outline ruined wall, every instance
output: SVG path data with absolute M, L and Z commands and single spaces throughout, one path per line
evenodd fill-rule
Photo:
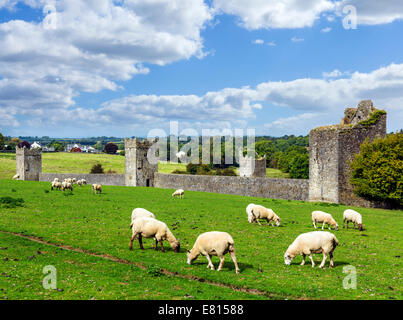
M 381 204 L 367 201 L 354 195 L 353 187 L 350 184 L 350 162 L 354 159 L 354 155 L 359 153 L 361 144 L 367 139 L 371 141 L 377 138 L 386 136 L 386 113 L 381 110 L 377 110 L 373 105 L 371 100 L 361 101 L 356 109 L 351 108 L 346 109 L 344 117 L 340 125 L 335 125 L 313 129 L 310 133 L 310 178 L 309 197 L 310 201 L 321 201 L 339 203 L 349 205 L 370 207 L 377 206 Z
M 155 173 L 155 187 L 169 189 L 177 189 L 181 188 L 185 190 L 198 191 L 217 193 L 230 194 L 246 196 L 269 198 L 277 199 L 300 200 L 308 201 L 309 180 L 281 179 L 253 178 L 226 176 L 207 176 Z
M 41 150 L 33 149 L 35 150 L 30 150 L 26 148 L 20 148 L 16 147 L 16 173 L 20 175 L 19 180 L 37 181 L 39 180 L 39 176 L 42 171 L 42 157 Z
M 41 173 L 39 176 L 39 181 L 52 182 L 55 178 L 59 178 L 60 182 L 68 178 L 76 178 L 77 180 L 84 179 L 86 180 L 88 184 L 92 184 L 96 183 L 96 184 L 116 186 L 125 186 L 125 176 L 122 174 L 73 174 L 69 173 L 65 174 L 53 173 Z
M 154 173 L 158 171 L 158 164 L 151 164 L 148 160 L 148 152 L 152 145 L 157 142 L 156 140 L 152 141 L 147 140 L 141 141 L 136 138 L 134 139 L 125 139 L 125 186 L 137 186 L 154 187 Z
M 262 177 L 262 178 L 266 177 L 266 162 L 267 164 L 266 156 L 263 158 L 258 159 L 254 159 L 250 157 L 243 157 L 241 154 L 239 161 L 239 173 L 240 177 Z

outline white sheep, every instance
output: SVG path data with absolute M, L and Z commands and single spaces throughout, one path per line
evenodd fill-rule
M 129 248 L 131 251 L 133 248 L 133 242 L 136 237 L 138 237 L 140 248 L 144 250 L 142 238 L 155 238 L 155 250 L 158 250 L 158 242 L 160 243 L 162 252 L 166 252 L 163 246 L 163 240 L 167 240 L 174 251 L 178 253 L 180 249 L 180 243 L 174 236 L 165 223 L 162 222 L 153 218 L 144 217 L 134 219 L 131 224 L 132 230 L 132 235 Z
M 255 221 L 260 225 L 259 219 L 266 219 L 268 225 L 271 221 L 272 226 L 274 226 L 275 221 L 277 226 L 280 226 L 281 222 L 281 221 L 280 217 L 276 215 L 272 209 L 266 208 L 260 205 L 255 205 L 251 208 L 251 212 L 253 216 L 253 221 Z
M 53 182 L 59 182 L 59 179 L 58 178 L 54 178 Z
M 347 222 L 347 230 L 349 222 L 353 222 L 354 224 L 354 228 L 355 230 L 357 224 L 358 226 L 359 231 L 361 231 L 363 230 L 362 223 L 362 218 L 361 214 L 351 209 L 348 209 L 344 211 L 343 216 L 343 229 L 345 226 L 345 222 Z
M 87 184 L 87 181 L 85 179 L 81 179 L 77 181 L 77 185 L 81 187 L 82 186 Z
M 313 253 L 323 253 L 323 259 L 319 267 L 319 268 L 323 268 L 325 264 L 328 254 L 330 257 L 330 267 L 334 267 L 333 253 L 337 245 L 339 245 L 339 241 L 337 240 L 336 236 L 329 232 L 325 231 L 314 231 L 299 235 L 295 240 L 288 248 L 284 255 L 284 260 L 286 265 L 290 265 L 294 257 L 298 255 L 302 255 L 303 259 L 301 265 L 305 264 L 306 255 L 308 255 L 311 261 L 312 267 L 316 267 L 312 257 Z
M 63 182 L 72 183 L 72 179 L 70 178 L 66 178 L 66 180 L 65 178 Z
M 72 178 L 71 180 L 74 185 L 77 181 L 76 178 Z
M 137 208 L 132 211 L 131 220 L 132 222 L 137 218 L 143 217 L 156 218 L 154 214 L 147 210 L 142 208 Z M 131 225 L 130 228 L 132 227 Z
M 62 187 L 62 183 L 58 181 L 53 181 L 51 185 L 51 190 L 58 189 L 56 190 L 60 190 Z
M 65 181 L 62 183 L 61 190 L 64 191 L 67 189 L 71 190 L 72 192 L 73 190 L 73 184 Z
M 14 175 L 12 179 L 15 180 L 17 180 L 21 177 L 19 176 L 21 175 L 18 174 Z
M 331 214 L 323 212 L 324 211 L 313 211 L 311 216 L 312 216 L 313 225 L 315 229 L 317 229 L 316 222 L 321 223 L 322 223 L 322 231 L 327 223 L 329 230 L 331 230 L 331 226 L 332 226 L 336 229 L 334 230 L 338 230 L 338 225 L 334 218 L 333 218 Z
M 93 184 L 92 186 L 92 190 L 93 192 L 99 194 L 97 193 L 102 193 L 102 186 L 98 184 Z
M 256 205 L 254 204 L 249 204 L 246 209 L 246 212 L 248 217 L 248 221 L 249 223 L 253 223 L 255 220 L 255 219 L 252 213 L 252 208 Z
M 174 198 L 178 196 L 181 198 L 185 197 L 184 196 L 184 191 L 183 189 L 179 189 L 177 190 L 172 194 L 172 198 Z
M 221 271 L 224 264 L 224 255 L 229 251 L 235 266 L 236 274 L 240 272 L 236 259 L 234 241 L 230 234 L 223 232 L 207 232 L 199 235 L 192 249 L 187 251 L 187 263 L 191 264 L 200 254 L 205 256 L 207 258 L 208 262 L 207 268 L 214 270 L 214 266 L 211 260 L 211 256 L 214 255 L 218 256 L 220 259 L 220 263 L 217 271 Z

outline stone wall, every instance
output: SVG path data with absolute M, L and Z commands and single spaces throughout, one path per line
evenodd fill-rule
M 54 178 L 59 178 L 60 182 L 67 178 L 76 178 L 77 180 L 84 179 L 86 180 L 88 184 L 93 184 L 95 183 L 103 185 L 120 186 L 125 186 L 125 176 L 122 174 L 72 174 L 44 173 L 39 174 L 39 181 L 45 181 L 50 182 L 54 180 Z
M 20 148 L 16 147 L 16 173 L 19 174 L 19 179 L 22 180 L 33 181 L 37 181 L 42 170 L 42 155 L 40 150 L 36 149 L 30 150 L 26 148 Z
M 279 179 L 253 178 L 226 176 L 207 176 L 155 173 L 155 188 L 176 189 L 183 188 L 184 190 L 199 191 L 247 196 L 279 199 L 300 200 L 308 200 L 309 180 Z

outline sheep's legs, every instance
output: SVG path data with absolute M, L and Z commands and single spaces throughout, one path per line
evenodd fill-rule
M 345 220 L 347 219 L 343 219 L 343 230 L 345 227 Z
M 319 268 L 323 268 L 325 264 L 327 258 L 327 254 L 325 253 L 323 253 L 323 259 L 319 267 Z
M 165 252 L 165 248 L 164 250 L 162 239 L 159 241 L 161 246 L 161 251 L 164 252 Z
M 240 270 L 238 266 L 236 258 L 235 251 L 230 251 L 230 254 L 235 266 L 236 272 L 236 274 L 239 274 Z
M 316 222 L 314 219 L 313 224 L 314 228 L 317 229 Z
M 313 260 L 312 254 L 310 254 L 309 257 L 311 261 L 313 269 L 315 266 L 315 264 Z
M 214 266 L 211 260 L 211 258 L 209 254 L 207 254 L 206 257 L 208 261 L 208 266 L 206 267 L 212 269 L 210 270 L 215 270 Z
M 135 235 L 132 235 L 129 247 L 129 250 L 133 251 L 131 250 L 133 250 L 133 242 L 135 238 Z
M 349 227 L 349 221 L 347 221 L 347 230 Z
M 143 250 L 144 250 L 143 244 L 142 241 L 142 236 L 140 233 L 138 238 L 139 240 L 140 249 Z
M 331 252 L 329 253 L 330 259 L 330 267 L 334 267 L 333 252 Z
M 304 254 L 302 255 L 303 259 L 301 265 L 301 266 L 305 265 L 305 263 L 306 255 Z
M 322 230 L 324 230 L 325 224 L 323 221 L 322 226 Z
M 217 271 L 221 271 L 224 264 L 224 260 L 225 260 L 224 256 L 219 257 L 220 259 L 220 263 L 218 268 Z
M 256 220 L 260 227 L 261 225 L 262 227 L 262 225 L 257 217 Z
M 158 251 L 158 241 L 159 240 L 155 239 L 155 250 Z

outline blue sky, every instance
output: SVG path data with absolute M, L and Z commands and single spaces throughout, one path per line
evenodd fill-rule
M 116 136 L 146 136 L 151 129 L 159 128 L 168 131 L 170 121 L 178 121 L 181 129 L 191 128 L 200 133 L 202 129 L 255 129 L 258 135 L 306 134 L 316 126 L 337 123 L 342 119 L 344 108 L 356 106 L 361 99 L 372 99 L 375 105 L 388 111 L 388 131 L 401 130 L 403 119 L 403 2 L 394 0 L 380 6 L 376 0 L 309 0 L 304 2 L 293 0 L 217 0 L 213 1 L 191 0 L 129 0 L 117 2 L 110 0 L 86 1 L 0 0 L 0 132 L 6 135 L 45 135 L 57 137 Z M 343 8 L 352 5 L 357 11 L 357 29 L 345 29 Z

